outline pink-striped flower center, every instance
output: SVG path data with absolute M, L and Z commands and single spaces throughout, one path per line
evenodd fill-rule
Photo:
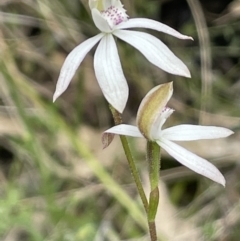
M 110 6 L 107 10 L 101 12 L 102 16 L 107 20 L 110 27 L 112 28 L 120 23 L 128 20 L 128 17 L 125 10 L 123 8 L 119 8 L 114 6 Z

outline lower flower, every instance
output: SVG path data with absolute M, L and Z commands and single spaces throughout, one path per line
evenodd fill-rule
M 162 127 L 168 117 L 175 111 L 165 106 L 172 94 L 172 83 L 167 83 L 156 87 L 148 93 L 144 99 L 143 99 L 138 111 L 137 118 L 138 126 L 134 126 L 122 124 L 111 128 L 104 132 L 103 137 L 103 142 L 106 148 L 110 143 L 113 138 L 109 138 L 109 135 L 114 134 L 125 135 L 135 137 L 142 137 L 155 142 L 179 162 L 194 171 L 212 180 L 225 186 L 225 178 L 215 166 L 206 160 L 189 151 L 175 143 L 172 141 L 189 141 L 205 139 L 211 139 L 224 138 L 234 133 L 227 128 L 212 126 L 188 125 L 179 125 L 161 130 Z

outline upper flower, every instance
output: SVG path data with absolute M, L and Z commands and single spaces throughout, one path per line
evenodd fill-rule
M 188 141 L 206 139 L 213 139 L 226 137 L 234 133 L 230 130 L 222 127 L 190 125 L 179 125 L 162 130 L 162 127 L 168 117 L 175 111 L 165 106 L 172 95 L 173 90 L 172 83 L 168 83 L 156 87 L 149 92 L 142 101 L 137 114 L 137 126 L 125 125 L 124 124 L 115 126 L 104 132 L 103 141 L 108 137 L 108 133 L 113 134 L 126 135 L 136 137 L 144 137 L 149 140 L 156 142 L 173 157 L 182 164 L 196 172 L 213 180 L 225 186 L 225 180 L 223 176 L 216 167 L 206 160 L 190 152 L 171 141 Z M 104 142 L 106 146 L 111 143 Z M 112 142 L 110 138 L 108 142 Z
M 128 43 L 140 51 L 151 63 L 169 73 L 187 77 L 190 77 L 189 70 L 182 61 L 173 54 L 165 44 L 155 37 L 146 33 L 136 31 L 124 30 L 128 28 L 145 28 L 152 29 L 169 34 L 180 39 L 192 39 L 190 37 L 183 35 L 168 26 L 153 20 L 141 18 L 129 19 L 123 6 L 119 0 L 90 0 L 89 4 L 91 11 L 93 20 L 96 26 L 101 32 L 97 35 L 85 41 L 72 50 L 65 60 L 60 73 L 53 99 L 54 101 L 65 91 L 79 66 L 88 52 L 100 41 L 95 53 L 94 60 L 94 68 L 96 77 L 106 99 L 112 106 L 120 112 L 124 110 L 128 97 L 128 87 L 121 65 L 115 41 L 113 35 Z

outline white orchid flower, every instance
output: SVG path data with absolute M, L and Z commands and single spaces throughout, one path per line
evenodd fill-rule
M 94 23 L 101 33 L 85 41 L 72 50 L 65 60 L 60 73 L 53 99 L 54 101 L 66 90 L 78 67 L 79 67 L 87 53 L 100 41 L 95 53 L 94 60 L 94 68 L 96 77 L 105 97 L 110 104 L 121 113 L 124 109 L 128 98 L 128 86 L 123 72 L 114 37 L 117 37 L 131 45 L 137 49 L 153 64 L 169 73 L 187 77 L 191 77 L 189 71 L 185 64 L 173 54 L 165 44 L 155 37 L 149 34 L 136 31 L 124 30 L 128 28 L 147 28 L 166 33 L 180 39 L 192 39 L 192 38 L 181 34 L 168 26 L 153 20 L 141 18 L 129 19 L 123 6 L 119 0 L 90 0 L 89 3 Z
M 165 107 L 173 92 L 172 83 L 160 85 L 150 91 L 143 100 L 139 108 L 137 116 L 137 127 L 123 124 L 113 127 L 104 132 L 103 141 L 109 134 L 114 134 L 125 135 L 135 137 L 144 137 L 151 141 L 157 142 L 159 146 L 163 148 L 165 151 L 179 162 L 192 170 L 225 186 L 225 179 L 218 169 L 213 164 L 191 152 L 176 144 L 172 141 L 189 141 L 205 139 L 209 139 L 224 138 L 234 133 L 230 130 L 222 127 L 210 126 L 186 125 L 179 125 L 164 129 L 162 127 L 168 117 L 172 114 L 174 110 L 167 107 Z M 109 143 L 113 139 L 109 138 Z M 105 147 L 109 144 L 105 142 Z

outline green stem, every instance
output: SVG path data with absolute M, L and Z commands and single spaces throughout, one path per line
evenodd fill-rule
M 151 241 L 157 241 L 157 237 L 156 228 L 155 221 L 151 222 L 148 222 L 150 235 Z
M 159 193 L 158 184 L 159 180 L 160 162 L 160 148 L 157 143 L 149 141 L 147 143 L 147 159 L 149 163 L 149 174 L 151 190 L 149 200 L 148 222 L 150 233 L 151 241 L 155 241 L 157 240 L 157 236 L 155 224 L 155 219 L 159 202 Z
M 129 166 L 133 177 L 135 182 L 141 199 L 146 213 L 148 213 L 148 209 L 149 209 L 148 205 L 148 201 L 145 194 L 140 177 L 136 166 L 130 149 L 128 141 L 126 137 L 126 136 L 121 135 L 120 137 L 123 148 L 128 161 Z M 115 109 L 111 106 L 110 105 L 110 110 L 111 110 L 115 125 L 118 125 L 122 123 L 122 121 L 121 114 Z

